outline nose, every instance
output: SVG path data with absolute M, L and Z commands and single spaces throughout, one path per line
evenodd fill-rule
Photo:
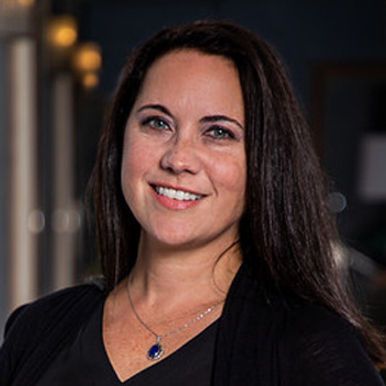
M 169 146 L 165 151 L 161 159 L 161 168 L 172 173 L 177 174 L 187 173 L 190 174 L 196 174 L 200 169 L 200 158 L 196 147 L 193 141 L 188 139 L 176 138 Z

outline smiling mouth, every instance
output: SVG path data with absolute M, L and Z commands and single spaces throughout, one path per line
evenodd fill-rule
M 155 191 L 158 195 L 164 196 L 178 201 L 196 201 L 201 199 L 206 196 L 203 195 L 197 194 L 196 194 L 182 190 L 181 190 L 170 188 L 165 187 L 157 185 L 151 185 L 151 186 Z

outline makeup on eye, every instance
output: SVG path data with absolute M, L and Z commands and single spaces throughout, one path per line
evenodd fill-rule
M 170 128 L 170 124 L 164 119 L 162 117 L 156 116 L 149 116 L 140 121 L 141 125 L 144 126 L 149 126 L 155 129 L 160 130 L 166 130 Z
M 221 126 L 217 125 L 214 125 L 205 130 L 206 135 L 213 138 L 213 139 L 226 140 L 232 140 L 237 139 L 235 134 L 231 130 Z
M 209 128 L 204 130 L 207 136 L 217 139 L 223 140 L 227 139 L 230 140 L 234 139 L 239 140 L 242 138 L 242 134 L 245 130 L 241 123 L 237 120 L 224 114 L 215 114 L 213 115 L 208 115 L 200 118 L 198 122 L 202 125 L 205 125 L 209 123 L 213 123 Z M 172 128 L 176 119 L 170 111 L 164 106 L 160 104 L 145 104 L 137 110 L 137 114 L 140 114 L 139 119 L 141 126 L 149 126 L 154 129 L 159 130 L 167 130 Z M 155 110 L 162 114 L 160 115 L 150 115 L 142 118 L 141 115 L 148 112 L 148 110 Z M 233 130 L 226 127 L 221 124 L 232 125 L 235 129 Z M 242 131 L 241 135 L 236 133 Z M 206 133 L 213 133 L 211 135 Z M 162 115 L 166 115 L 166 117 L 162 116 Z
M 244 130 L 244 128 L 242 124 L 236 119 L 228 116 L 224 114 L 215 114 L 211 115 L 208 115 L 201 118 L 200 121 L 201 123 L 210 122 L 226 121 L 229 122 L 236 124 L 240 129 Z M 138 113 L 148 110 L 156 110 L 166 115 L 172 119 L 174 119 L 174 118 L 173 114 L 169 111 L 169 109 L 164 106 L 160 104 L 146 104 L 142 106 L 135 112 Z
M 217 125 L 213 125 L 208 128 L 204 130 L 204 135 L 211 138 L 215 140 L 234 140 L 241 139 L 235 135 L 233 131 L 229 129 L 222 126 Z M 142 126 L 149 126 L 153 129 L 161 131 L 170 129 L 170 125 L 165 119 L 155 116 L 151 116 L 144 119 L 140 122 Z

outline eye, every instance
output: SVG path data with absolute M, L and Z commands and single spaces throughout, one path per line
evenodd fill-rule
M 209 128 L 206 133 L 208 133 L 209 136 L 215 139 L 222 139 L 220 140 L 227 139 L 235 139 L 235 137 L 234 133 L 230 130 L 220 126 L 213 126 Z
M 149 117 L 143 120 L 141 124 L 145 126 L 149 126 L 157 130 L 166 130 L 170 128 L 170 127 L 167 121 L 159 117 L 157 117 L 151 116 L 153 117 Z

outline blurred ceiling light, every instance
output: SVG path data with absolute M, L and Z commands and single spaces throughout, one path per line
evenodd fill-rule
M 90 43 L 84 43 L 79 45 L 74 53 L 73 62 L 74 67 L 78 72 L 83 73 L 94 73 L 100 70 L 102 63 L 101 51 L 99 46 L 97 44 L 89 42 Z
M 5 37 L 12 37 L 20 35 L 27 34 L 33 32 L 34 28 L 33 18 L 31 13 L 36 2 L 36 0 L 0 0 L 0 38 Z
M 99 78 L 97 74 L 93 73 L 88 73 L 82 76 L 82 83 L 85 88 L 89 89 L 93 88 L 97 86 L 99 82 Z
M 75 18 L 69 15 L 65 15 L 56 17 L 49 21 L 47 32 L 47 39 L 54 47 L 59 48 L 69 48 L 75 44 L 78 36 L 77 25 Z
M 36 0 L 0 0 L 0 9 L 17 9 L 21 7 L 28 7 L 34 5 L 35 1 Z
M 98 73 L 102 65 L 102 60 L 101 49 L 96 43 L 88 42 L 86 43 L 82 43 L 77 46 L 73 56 L 73 66 L 75 70 L 80 76 L 83 87 L 90 89 L 94 88 L 98 85 L 99 81 Z
M 0 10 L 16 10 L 22 7 L 27 7 L 32 6 L 35 2 L 35 0 L 0 0 Z
M 28 7 L 34 5 L 35 1 L 36 0 L 16 0 L 17 4 L 23 7 Z

